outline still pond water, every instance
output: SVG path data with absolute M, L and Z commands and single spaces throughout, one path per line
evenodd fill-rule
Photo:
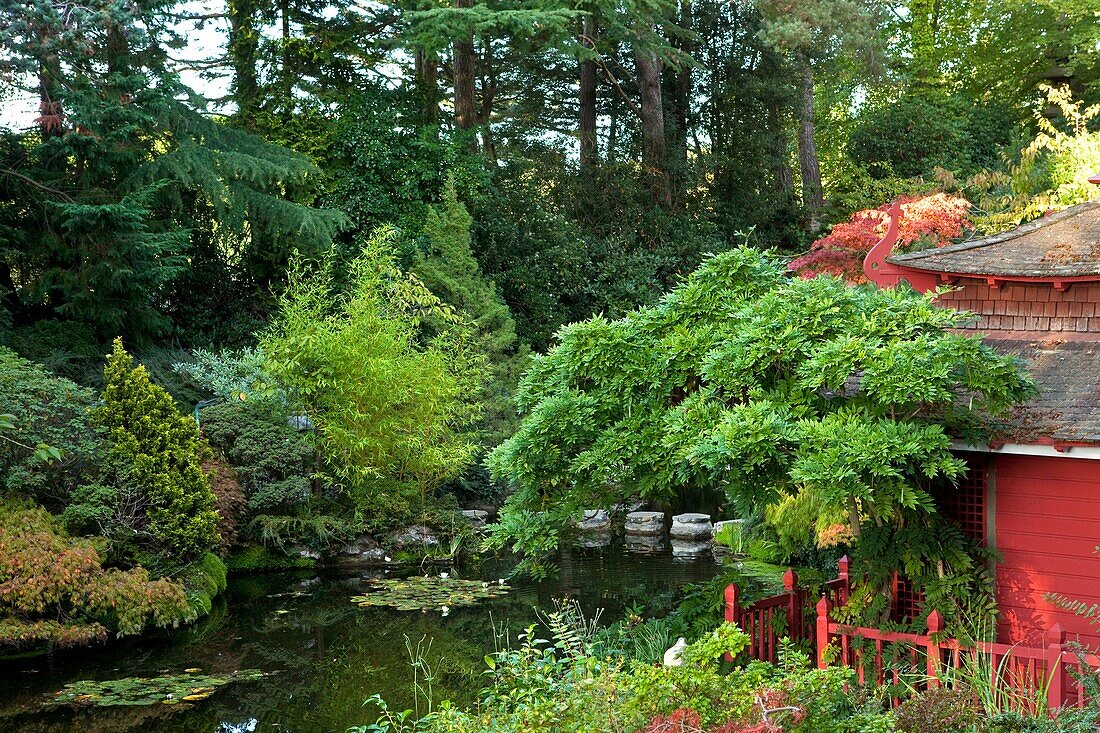
M 708 580 L 720 570 L 710 554 L 694 558 L 673 557 L 671 553 L 632 554 L 616 549 L 571 552 L 561 558 L 559 576 L 539 582 L 516 581 L 508 595 L 472 608 L 454 609 L 447 615 L 359 607 L 348 600 L 366 589 L 360 575 L 312 575 L 286 574 L 234 579 L 211 616 L 195 626 L 164 639 L 123 642 L 104 649 L 0 665 L 0 730 L 4 733 L 112 733 L 133 732 L 210 733 L 265 732 L 322 733 L 368 722 L 372 711 L 363 707 L 364 698 L 380 693 L 396 710 L 412 706 L 406 637 L 414 644 L 424 636 L 433 641 L 427 658 L 438 670 L 434 697 L 466 705 L 475 699 L 485 654 L 494 652 L 494 630 L 506 629 L 512 639 L 535 619 L 535 609 L 553 608 L 554 598 L 575 598 L 588 615 L 604 608 L 604 620 L 619 618 L 624 610 L 638 605 L 653 614 L 670 611 L 681 585 Z M 203 701 L 188 705 L 41 710 L 41 702 L 69 682 L 180 674 L 193 667 L 213 675 L 254 668 L 273 674 L 259 681 L 233 683 Z M 488 563 L 467 576 L 493 580 L 506 573 L 507 567 Z

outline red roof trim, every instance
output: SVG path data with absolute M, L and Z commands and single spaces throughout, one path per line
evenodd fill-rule
M 865 258 L 863 265 L 864 272 L 867 278 L 881 288 L 892 288 L 902 280 L 908 281 L 913 288 L 922 292 L 927 292 L 936 288 L 939 281 L 939 275 L 934 272 L 918 270 L 886 261 L 898 239 L 902 210 L 899 202 L 894 202 L 887 211 L 890 221 L 888 229 L 882 239 L 871 248 Z
M 892 288 L 903 280 L 920 292 L 928 292 L 935 289 L 942 283 L 954 283 L 963 278 L 985 282 L 994 289 L 1007 282 L 1038 283 L 1050 283 L 1056 290 L 1065 291 L 1072 283 L 1100 281 L 1100 275 L 1061 276 L 987 275 L 946 271 L 918 269 L 888 261 L 898 238 L 902 210 L 900 203 L 894 202 L 887 211 L 890 222 L 887 232 L 869 251 L 864 260 L 863 269 L 867 279 L 881 288 Z M 1094 182 L 1100 183 L 1099 174 Z

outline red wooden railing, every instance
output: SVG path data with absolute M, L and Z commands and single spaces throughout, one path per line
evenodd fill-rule
M 805 622 L 805 605 L 807 598 L 805 590 L 798 587 L 796 574 L 791 568 L 783 576 L 784 590 L 782 594 L 758 600 L 747 607 L 740 606 L 740 592 L 736 584 L 730 584 L 725 591 L 725 621 L 737 624 L 750 638 L 748 652 L 753 658 L 773 662 L 778 659 L 778 642 L 780 638 L 800 639 L 807 638 L 808 632 Z
M 775 663 L 780 638 L 814 643 L 820 669 L 836 663 L 853 668 L 861 685 L 894 685 L 896 690 L 934 688 L 946 680 L 961 678 L 957 670 L 968 670 L 965 675 L 988 674 L 1000 708 L 1037 713 L 1040 705 L 1052 710 L 1065 706 L 1084 706 L 1086 694 L 1076 680 L 1080 673 L 1100 669 L 1100 656 L 1080 653 L 1077 648 L 1066 644 L 1066 632 L 1057 624 L 1048 631 L 1045 645 L 1037 647 L 986 642 L 965 644 L 956 639 L 944 638 L 944 618 L 937 610 L 927 616 L 927 634 L 918 634 L 852 626 L 836 622 L 830 617 L 831 609 L 847 602 L 850 591 L 847 557 L 840 560 L 838 577 L 824 585 L 821 598 L 811 612 L 816 623 L 806 623 L 810 591 L 799 587 L 796 573 L 789 569 L 784 576 L 784 592 L 741 607 L 739 589 L 732 584 L 725 589 L 725 619 L 736 624 L 750 636 L 749 656 Z

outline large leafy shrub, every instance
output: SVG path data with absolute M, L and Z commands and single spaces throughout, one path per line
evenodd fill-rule
M 782 263 L 748 248 L 715 256 L 658 303 L 613 322 L 599 317 L 562 329 L 557 347 L 533 361 L 516 394 L 524 420 L 515 436 L 495 450 L 488 461 L 496 474 L 516 486 L 490 539 L 493 546 L 511 545 L 534 556 L 552 551 L 556 535 L 584 508 L 610 506 L 636 496 L 648 501 L 668 501 L 687 489 L 712 489 L 747 513 L 794 500 L 813 510 L 808 525 L 820 540 L 844 525 L 855 544 L 866 529 L 931 528 L 937 515 L 930 490 L 940 482 L 958 480 L 966 466 L 950 453 L 953 434 L 976 439 L 988 430 L 990 418 L 1030 395 L 1032 386 L 1014 359 L 1000 355 L 976 337 L 951 331 L 969 316 L 934 305 L 934 294 L 850 286 L 832 277 L 786 280 Z M 905 560 L 916 583 L 972 568 L 927 542 Z M 802 520 L 777 531 L 799 534 L 806 525 Z
M 360 519 L 375 529 L 398 523 L 412 516 L 416 502 L 423 502 L 432 491 L 467 467 L 477 448 L 466 429 L 479 415 L 477 399 L 482 382 L 482 357 L 475 351 L 466 324 L 416 280 L 395 268 L 390 235 L 382 234 L 368 242 L 361 256 L 352 263 L 343 292 L 338 292 L 331 258 L 318 271 L 310 272 L 298 263 L 271 328 L 260 338 L 266 369 L 315 426 L 315 436 L 329 481 L 352 499 Z M 426 342 L 421 340 L 421 322 L 429 315 L 449 324 Z
M 245 505 L 241 514 L 240 541 L 245 542 L 261 542 L 271 547 L 282 548 L 291 545 L 302 545 L 321 550 L 348 538 L 353 530 L 348 508 L 330 496 L 328 491 L 313 492 L 314 452 L 310 434 L 293 426 L 285 414 L 268 410 L 250 400 L 219 403 L 205 407 L 201 412 L 203 434 L 232 466 L 242 489 Z M 324 482 L 317 478 L 319 488 L 326 489 Z
M 1081 100 L 1075 101 L 1068 89 L 1043 86 L 1046 106 L 1058 110 L 1060 121 L 1055 122 L 1047 118 L 1041 108 L 1034 116 L 1037 135 L 1014 156 L 1005 170 L 975 175 L 961 184 L 986 213 L 976 222 L 981 229 L 994 232 L 1010 228 L 1024 221 L 1086 201 L 1095 196 L 1096 187 L 1087 180 L 1100 169 L 1100 132 L 1095 128 L 1100 116 L 1100 103 L 1088 106 Z
M 937 167 L 956 172 L 968 173 L 999 163 L 1000 152 L 1011 140 L 1016 123 L 1015 115 L 1003 107 L 989 103 L 976 103 L 970 99 L 925 93 L 910 94 L 872 107 L 862 114 L 848 141 L 848 151 L 851 158 L 879 178 L 892 174 L 902 177 L 930 176 Z
M 208 476 L 202 472 L 201 463 L 206 448 L 193 419 L 179 414 L 169 393 L 151 382 L 143 366 L 136 367 L 118 339 L 104 369 L 104 388 L 101 404 L 92 410 L 92 422 L 107 433 L 100 480 L 76 491 L 65 515 L 68 525 L 80 531 L 104 534 L 117 542 L 112 551 L 119 558 L 139 551 L 173 564 L 186 564 L 217 544 L 215 498 Z
M 0 440 L 0 474 L 3 488 L 12 493 L 29 495 L 42 502 L 58 507 L 68 500 L 72 488 L 94 474 L 103 431 L 90 424 L 87 412 L 96 397 L 94 391 L 52 374 L 40 366 L 20 357 L 11 350 L 0 347 L 0 414 L 12 414 L 14 426 L 13 439 L 19 441 Z M 61 460 L 46 462 L 35 459 L 33 447 L 41 443 L 49 444 L 61 452 Z
M 183 586 L 168 579 L 152 580 L 142 567 L 129 570 L 105 569 L 93 541 L 67 537 L 57 520 L 42 508 L 12 500 L 2 500 L 0 504 L 0 646 L 20 647 L 51 643 L 62 647 L 103 640 L 110 631 L 120 635 L 137 633 L 149 626 L 173 626 L 193 616 Z
M 219 451 L 234 468 L 247 498 L 249 510 L 257 513 L 292 509 L 307 501 L 311 492 L 310 479 L 312 471 L 313 450 L 307 437 L 288 423 L 286 419 L 257 408 L 250 403 L 226 402 L 205 407 L 201 412 L 202 432 L 213 448 Z

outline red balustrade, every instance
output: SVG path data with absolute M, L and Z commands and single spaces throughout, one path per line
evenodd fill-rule
M 987 675 L 999 708 L 1036 713 L 1041 706 L 1053 710 L 1066 706 L 1083 706 L 1087 700 L 1077 678 L 1100 668 L 1100 655 L 1086 654 L 1066 642 L 1066 633 L 1059 623 L 1049 630 L 1044 647 L 986 642 L 967 644 L 944 636 L 944 616 L 934 609 L 926 618 L 927 631 L 923 634 L 882 630 L 839 623 L 830 618 L 831 609 L 846 603 L 850 595 L 849 566 L 847 557 L 841 559 L 837 578 L 825 584 L 815 608 L 809 610 L 809 590 L 799 587 L 796 573 L 790 568 L 784 576 L 784 592 L 741 607 L 739 588 L 732 584 L 725 589 L 725 620 L 736 624 L 751 638 L 747 652 L 752 658 L 775 663 L 781 638 L 814 643 L 817 663 L 821 669 L 837 663 L 854 669 L 860 685 L 893 685 L 898 692 L 931 688 L 953 680 L 974 681 L 976 675 Z M 816 624 L 806 623 L 808 613 L 816 615 Z

